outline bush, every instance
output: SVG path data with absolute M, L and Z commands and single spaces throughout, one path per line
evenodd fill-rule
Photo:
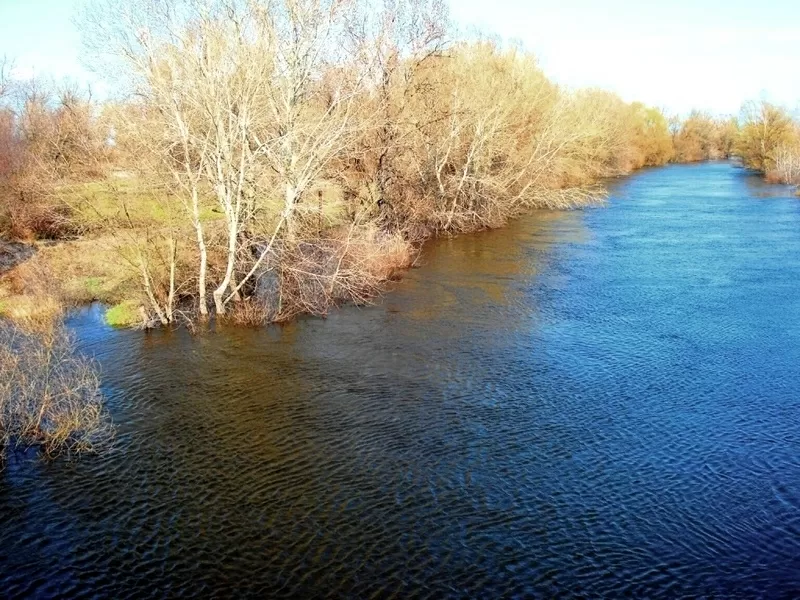
M 73 236 L 80 232 L 75 224 L 71 210 L 60 199 L 57 191 L 62 182 L 99 178 L 104 171 L 111 151 L 106 141 L 108 128 L 96 118 L 96 108 L 88 97 L 84 97 L 74 88 L 32 80 L 25 82 L 15 82 L 14 102 L 0 103 L 0 226 L 8 236 L 18 239 L 55 239 Z
M 394 278 L 397 272 L 410 266 L 415 252 L 411 244 L 398 232 L 392 234 L 381 231 L 373 224 L 329 230 L 323 237 L 313 235 L 299 236 L 293 240 L 286 240 L 276 249 L 274 256 L 261 272 L 249 297 L 233 305 L 232 311 L 227 320 L 246 325 L 256 325 L 272 321 L 287 321 L 300 314 L 325 315 L 333 307 L 347 302 L 359 305 L 367 304 L 381 292 L 386 282 Z
M 107 324 L 113 327 L 132 327 L 142 322 L 142 318 L 136 302 L 129 301 L 125 301 L 107 309 L 104 317 Z
M 16 447 L 38 446 L 49 458 L 63 453 L 93 451 L 100 444 L 109 440 L 112 430 L 104 407 L 96 368 L 93 362 L 77 354 L 71 337 L 59 326 L 44 332 L 25 331 L 7 322 L 0 321 L 0 453 Z
M 71 212 L 67 206 L 55 203 L 51 200 L 37 199 L 26 200 L 24 194 L 20 193 L 15 201 L 10 201 L 6 203 L 4 219 L 8 234 L 12 239 L 23 240 L 48 239 L 61 239 L 75 236 L 79 232 L 71 218 Z
M 715 119 L 708 113 L 693 110 L 688 117 L 675 128 L 673 140 L 674 148 L 674 162 L 687 163 L 728 158 L 731 150 L 731 121 L 722 121 Z
M 800 185 L 800 145 L 792 146 L 781 146 L 775 150 L 774 168 L 767 173 L 767 179 L 772 182 L 796 185 Z

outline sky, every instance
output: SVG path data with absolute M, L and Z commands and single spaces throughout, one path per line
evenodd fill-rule
M 25 77 L 33 74 L 40 75 L 53 75 L 57 77 L 70 77 L 82 80 L 90 76 L 79 60 L 82 51 L 79 31 L 72 22 L 75 11 L 80 4 L 79 0 L 0 0 L 0 57 L 5 56 L 14 60 L 18 75 Z
M 595 86 L 614 91 L 629 101 L 637 100 L 681 114 L 696 108 L 719 114 L 736 114 L 744 100 L 765 98 L 797 110 L 800 106 L 800 0 L 637 0 L 450 0 L 451 16 L 462 32 L 490 34 L 517 41 L 537 56 L 545 72 L 557 82 L 573 87 Z M 49 75 L 90 82 L 102 95 L 103 79 L 81 63 L 82 51 L 79 32 L 73 22 L 74 13 L 84 0 L 0 0 L 0 54 L 14 58 L 18 76 Z

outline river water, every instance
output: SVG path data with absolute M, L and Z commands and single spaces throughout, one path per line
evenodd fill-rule
M 182 596 L 473 598 L 528 597 L 797 597 L 800 593 L 800 200 L 725 162 L 647 170 L 613 184 L 607 207 L 564 213 L 542 211 L 501 230 L 431 243 L 416 268 L 374 308 L 343 308 L 326 319 L 305 319 L 280 329 L 219 331 L 192 337 L 184 332 L 146 334 L 111 330 L 101 324 L 100 308 L 83 311 L 71 321 L 84 350 L 102 363 L 106 393 L 118 431 L 114 450 L 76 461 L 12 460 L 0 477 L 0 595 L 134 598 Z

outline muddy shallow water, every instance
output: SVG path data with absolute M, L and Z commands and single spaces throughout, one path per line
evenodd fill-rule
M 646 170 L 614 184 L 608 207 L 567 213 L 539 212 L 506 229 L 431 243 L 416 268 L 377 307 L 341 309 L 325 320 L 305 319 L 284 328 L 221 331 L 192 338 L 186 332 L 142 334 L 105 328 L 98 307 L 77 314 L 71 321 L 84 351 L 99 358 L 118 437 L 114 451 L 77 461 L 13 460 L 0 475 L 0 596 L 172 597 L 181 595 L 280 597 L 447 597 L 658 596 L 789 597 L 800 595 L 800 200 L 724 162 Z

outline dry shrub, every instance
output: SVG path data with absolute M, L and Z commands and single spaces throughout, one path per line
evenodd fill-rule
M 347 302 L 359 305 L 369 304 L 371 299 L 380 294 L 386 281 L 392 278 L 398 270 L 410 266 L 413 254 L 412 246 L 398 234 L 388 234 L 380 231 L 372 225 L 354 226 L 348 229 L 330 232 L 329 237 L 294 241 L 284 244 L 279 257 L 278 270 L 280 277 L 279 301 L 274 314 L 274 320 L 284 321 L 300 314 L 325 315 L 330 308 Z
M 739 120 L 735 117 L 716 119 L 717 135 L 717 148 L 720 158 L 729 159 L 735 155 L 737 141 L 740 134 Z
M 13 112 L 7 109 L 0 108 L 0 184 L 7 182 L 15 173 L 19 171 L 19 165 L 21 158 L 21 148 L 18 140 L 15 134 L 15 122 Z
M 674 150 L 667 119 L 661 110 L 646 106 L 640 103 L 634 103 L 628 106 L 626 122 L 634 151 L 634 156 L 630 166 L 632 170 L 647 166 L 657 166 L 665 164 L 674 156 Z
M 0 310 L 0 317 L 8 318 L 21 327 L 30 331 L 48 331 L 63 314 L 63 306 L 57 299 L 51 296 L 12 295 L 0 299 L 2 306 Z
M 218 317 L 221 322 L 228 323 L 238 326 L 257 328 L 262 326 L 270 322 L 270 312 L 266 310 L 264 303 L 252 297 L 249 297 L 232 303 L 231 307 L 225 315 Z
M 0 223 L 6 235 L 18 239 L 57 239 L 74 236 L 82 232 L 76 226 L 73 212 L 60 199 L 57 191 L 64 182 L 99 178 L 104 171 L 110 152 L 106 141 L 108 128 L 96 118 L 95 106 L 74 87 L 35 80 L 16 82 L 13 103 L 0 107 Z
M 96 367 L 92 361 L 76 354 L 73 340 L 59 325 L 46 332 L 28 333 L 4 321 L 0 321 L 0 452 L 17 447 L 38 446 L 49 458 L 63 453 L 92 451 L 109 439 L 112 430 L 103 404 Z
M 572 208 L 593 203 L 604 196 L 597 188 L 598 178 L 622 174 L 645 165 L 663 164 L 671 156 L 671 142 L 666 120 L 658 110 L 625 103 L 615 95 L 597 90 L 573 92 L 558 87 L 545 76 L 532 55 L 488 41 L 458 44 L 420 61 L 417 56 L 406 59 L 411 66 L 399 70 L 403 75 L 384 83 L 383 93 L 363 100 L 363 115 L 383 114 L 385 120 L 368 120 L 358 144 L 334 166 L 355 214 L 367 209 L 385 231 L 403 231 L 407 239 L 418 241 L 434 234 L 455 234 L 502 226 L 511 218 L 534 208 Z
M 530 209 L 583 207 L 604 197 L 597 180 L 647 165 L 663 164 L 671 155 L 671 141 L 663 114 L 602 91 L 573 92 L 550 81 L 530 54 L 494 41 L 448 43 L 447 7 L 439 0 L 401 0 L 381 6 L 371 2 L 204 2 L 184 0 L 141 11 L 126 3 L 106 2 L 86 22 L 97 49 L 117 56 L 131 73 L 139 100 L 107 110 L 104 117 L 113 121 L 118 157 L 124 157 L 124 168 L 151 175 L 185 208 L 180 239 L 197 244 L 196 259 L 175 270 L 174 246 L 155 235 L 127 261 L 140 264 L 143 292 L 161 324 L 172 323 L 173 299 L 193 295 L 203 316 L 212 298 L 217 314 L 245 323 L 288 318 L 300 313 L 322 314 L 339 302 L 366 303 L 412 254 L 411 247 L 436 234 L 454 234 L 496 227 Z M 141 232 L 143 224 L 130 221 L 130 228 Z M 169 247 L 169 260 L 159 248 Z
M 380 294 L 386 282 L 396 277 L 397 271 L 410 267 L 416 250 L 400 233 L 388 234 L 371 224 L 333 230 L 326 232 L 325 237 L 311 236 L 285 240 L 279 245 L 268 265 L 258 276 L 251 297 L 234 304 L 229 319 L 239 324 L 257 325 L 272 321 L 286 321 L 300 314 L 325 315 L 333 307 L 343 303 L 366 304 Z
M 20 193 L 19 200 L 6 203 L 5 212 L 5 218 L 8 235 L 14 239 L 24 240 L 47 239 L 61 239 L 76 236 L 79 231 L 72 219 L 72 212 L 67 206 L 54 201 L 41 198 L 26 200 L 24 194 Z
M 53 248 L 42 248 L 28 260 L 18 265 L 2 276 L 3 288 L 16 295 L 22 295 L 39 298 L 51 298 L 62 299 L 64 295 L 63 290 L 63 282 L 68 279 L 67 273 L 61 273 L 57 276 L 52 264 L 52 254 L 60 249 L 53 246 Z
M 104 172 L 108 151 L 106 140 L 109 132 L 98 118 L 96 108 L 89 95 L 71 84 L 37 80 L 19 82 L 18 103 L 17 136 L 24 153 L 24 171 L 39 178 L 54 181 L 75 178 L 96 178 Z
M 775 151 L 774 168 L 766 173 L 767 180 L 773 183 L 779 183 L 795 185 L 800 185 L 800 146 L 790 146 L 782 145 Z
M 677 125 L 673 140 L 675 152 L 675 162 L 687 163 L 718 159 L 727 157 L 726 152 L 726 143 L 723 134 L 725 130 L 725 122 L 716 121 L 709 113 L 693 111 L 688 117 Z
M 10 270 L 0 278 L 0 316 L 10 319 L 19 326 L 29 331 L 48 332 L 53 328 L 54 324 L 63 314 L 62 294 L 59 279 L 55 277 L 46 261 L 41 259 L 41 253 L 37 253 L 33 257 Z

